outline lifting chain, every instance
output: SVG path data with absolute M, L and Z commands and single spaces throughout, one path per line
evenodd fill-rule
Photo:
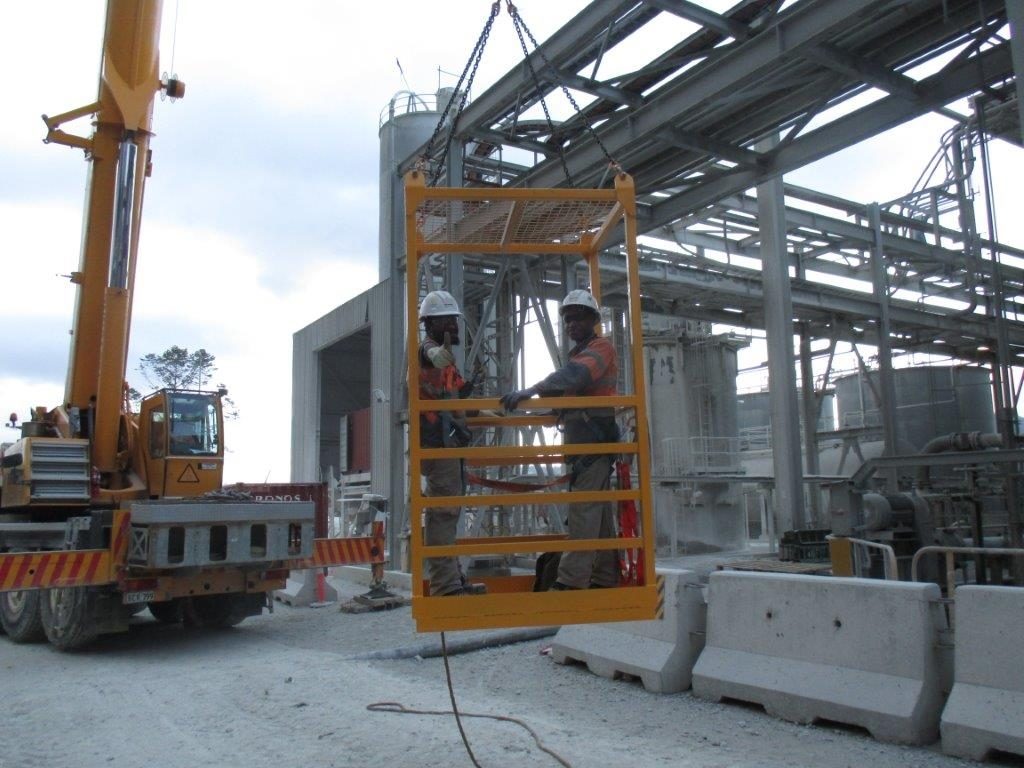
M 435 186 L 446 164 L 452 137 L 465 106 L 495 19 L 500 12 L 501 0 L 493 0 L 489 15 L 456 85 L 453 97 L 445 106 L 424 151 L 417 164 L 417 168 L 424 169 L 429 162 L 436 142 L 454 105 L 455 109 L 449 124 L 449 134 L 428 181 L 428 186 Z M 583 117 L 582 110 L 561 78 L 558 71 L 549 61 L 512 1 L 505 0 L 507 10 L 512 19 L 525 61 L 534 83 L 550 134 L 550 140 L 555 145 L 564 174 L 570 186 L 574 185 L 565 157 L 563 143 L 557 136 L 542 89 L 539 76 L 533 64 L 523 33 L 528 37 L 546 70 L 550 70 L 554 79 L 578 115 Z M 592 125 L 584 118 L 584 125 L 601 150 L 610 168 L 620 173 L 623 169 L 614 159 Z
M 574 185 L 565 159 L 562 142 L 555 137 L 555 132 L 543 94 L 537 73 L 530 59 L 529 53 L 523 37 L 525 31 L 546 69 L 550 70 L 554 79 L 578 115 L 583 116 L 581 109 L 569 90 L 562 80 L 558 71 L 547 58 L 512 1 L 506 0 L 506 7 L 515 27 L 526 62 L 534 82 L 551 134 L 551 139 L 556 143 L 562 167 L 570 186 Z M 622 168 L 614 159 L 589 121 L 583 119 L 584 125 L 600 148 L 609 166 L 617 172 L 621 172 Z
M 535 50 L 539 50 L 532 34 L 521 19 L 514 4 L 507 0 L 507 9 L 512 18 L 515 30 L 524 56 L 524 60 L 533 80 L 550 134 L 550 141 L 555 144 L 564 174 L 570 185 L 574 185 L 565 157 L 562 141 L 556 135 L 556 131 L 548 109 L 537 73 L 530 59 L 530 55 L 523 36 L 523 30 L 529 36 L 534 45 Z M 547 59 L 541 54 L 546 66 L 550 66 Z
M 500 11 L 500 0 L 494 0 L 486 22 L 455 87 L 455 92 L 451 100 L 446 104 L 432 135 L 427 143 L 424 155 L 421 159 L 424 163 L 428 162 L 433 150 L 434 144 L 443 127 L 454 102 L 459 101 L 450 124 L 450 133 L 454 132 L 457 122 L 463 111 L 495 19 Z M 450 135 L 449 140 L 445 141 L 441 155 L 429 180 L 428 186 L 433 186 L 437 181 L 445 165 L 450 145 Z M 468 73 L 469 77 L 464 91 L 462 87 Z

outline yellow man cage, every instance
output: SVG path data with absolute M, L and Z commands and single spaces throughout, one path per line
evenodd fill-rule
M 423 173 L 413 170 L 405 176 L 409 414 L 410 537 L 413 615 L 419 631 L 433 631 L 641 620 L 655 618 L 658 606 L 654 566 L 654 534 L 649 441 L 644 380 L 634 184 L 629 175 L 618 172 L 613 189 L 427 188 Z M 419 389 L 419 260 L 434 254 L 488 254 L 498 259 L 526 254 L 537 257 L 580 256 L 589 264 L 590 289 L 600 304 L 599 248 L 619 224 L 623 224 L 628 267 L 627 284 L 631 393 L 611 396 L 542 397 L 523 402 L 527 415 L 470 418 L 471 427 L 540 425 L 551 423 L 550 409 L 609 407 L 634 415 L 635 429 L 620 442 L 561 445 L 501 445 L 436 448 L 420 447 L 420 415 L 425 412 L 500 409 L 497 398 L 421 399 Z M 487 594 L 431 597 L 424 581 L 424 557 L 535 554 L 547 552 L 610 549 L 638 552 L 639 574 L 632 584 L 603 589 L 533 592 L 533 575 L 483 578 Z M 638 511 L 637 535 L 610 539 L 568 539 L 567 535 L 543 535 L 463 538 L 448 546 L 425 546 L 422 525 L 426 508 L 461 508 L 584 503 L 599 501 L 611 503 L 633 502 Z M 481 495 L 425 497 L 421 488 L 421 464 L 429 459 L 460 459 L 477 467 L 561 461 L 565 456 L 602 453 L 629 456 L 638 479 L 634 487 L 597 491 L 558 491 L 498 492 Z

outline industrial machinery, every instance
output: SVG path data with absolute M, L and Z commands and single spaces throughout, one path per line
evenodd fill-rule
M 344 542 L 315 541 L 314 506 L 310 501 L 259 502 L 240 494 L 221 491 L 224 451 L 222 398 L 226 392 L 162 390 L 143 398 L 138 414 L 132 412 L 126 396 L 125 374 L 144 184 L 150 169 L 151 121 L 155 94 L 182 97 L 183 83 L 158 76 L 159 0 L 109 0 L 97 101 L 46 120 L 48 142 L 83 149 L 90 164 L 80 267 L 70 278 L 78 287 L 64 403 L 54 408 L 37 407 L 21 428 L 21 438 L 3 452 L 0 491 L 0 627 L 17 643 L 45 636 L 61 650 L 80 646 L 99 634 L 126 629 L 128 616 L 147 605 L 159 621 L 186 620 L 200 625 L 229 626 L 263 610 L 269 591 L 283 587 L 289 570 L 350 562 L 384 562 L 383 533 Z M 64 123 L 93 114 L 95 130 L 90 138 L 62 131 Z
M 850 479 L 831 488 L 830 516 L 831 520 L 830 552 L 834 574 L 909 580 L 931 580 L 942 584 L 951 595 L 957 583 L 1021 584 L 1024 552 L 1018 544 L 1020 532 L 1015 512 L 1019 503 L 1018 478 L 1024 452 L 1020 447 L 1002 448 L 1003 438 L 995 433 L 959 432 L 932 438 L 918 454 L 870 458 Z

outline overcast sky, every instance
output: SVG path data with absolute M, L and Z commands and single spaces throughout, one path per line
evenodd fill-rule
M 216 354 L 219 372 L 242 414 L 228 425 L 226 480 L 289 480 L 291 334 L 377 282 L 378 125 L 381 111 L 397 90 L 434 93 L 439 83 L 452 86 L 477 38 L 490 5 L 484 0 L 356 2 L 261 2 L 257 0 L 165 0 L 160 66 L 188 83 L 187 97 L 176 103 L 157 101 L 154 120 L 153 173 L 146 189 L 128 378 L 140 391 L 147 388 L 136 370 L 140 356 L 175 344 Z M 27 417 L 30 405 L 54 406 L 62 401 L 74 292 L 65 276 L 78 266 L 86 165 L 81 151 L 41 143 L 45 130 L 39 114 L 56 114 L 92 102 L 96 94 L 104 10 L 101 0 L 5 3 L 0 28 L 0 71 L 4 72 L 4 118 L 0 124 L 0 409 Z M 892 199 L 910 188 L 950 123 L 929 117 L 790 177 L 793 181 L 865 202 Z M 495 24 L 473 91 L 480 93 L 520 60 L 519 43 L 504 12 Z M 585 6 L 583 0 L 519 0 L 517 7 L 540 42 Z M 999 147 L 997 185 L 1021 176 L 1020 153 Z M 1019 216 L 1000 219 L 1001 239 L 1020 246 Z M 668 18 L 649 38 L 681 36 L 684 22 Z M 0 441 L 15 439 L 16 432 L 0 427 Z M 711 2 L 720 11 L 729 3 Z M 86 120 L 76 130 L 88 133 Z
M 212 352 L 242 416 L 227 426 L 227 480 L 289 480 L 291 334 L 377 282 L 378 132 L 380 112 L 398 90 L 434 93 L 439 83 L 453 85 L 478 37 L 490 6 L 477 0 L 441 3 L 401 0 L 378 3 L 165 0 L 160 69 L 175 72 L 188 86 L 186 97 L 176 103 L 157 101 L 154 119 L 153 174 L 147 185 L 138 267 L 128 378 L 140 390 L 148 389 L 136 371 L 140 356 L 176 345 Z M 78 267 L 86 166 L 82 151 L 40 143 L 46 132 L 40 114 L 57 114 L 95 100 L 105 4 L 97 0 L 60 0 L 54 3 L 5 3 L 0 28 L 0 70 L 5 73 L 4 118 L 0 123 L 0 255 L 0 410 L 27 418 L 30 405 L 55 406 L 62 401 L 74 291 L 65 276 Z M 516 64 L 519 42 L 505 13 L 497 20 L 477 76 L 477 93 Z M 538 40 L 544 40 L 586 4 L 580 1 L 519 0 L 518 9 Z M 16 431 L 0 428 L 0 441 L 16 439 Z M 87 120 L 74 125 L 87 135 Z

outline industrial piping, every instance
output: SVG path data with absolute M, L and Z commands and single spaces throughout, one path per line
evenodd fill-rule
M 1003 441 L 1000 435 L 992 433 L 962 432 L 952 433 L 934 438 L 923 447 L 921 454 L 935 454 L 950 451 L 974 451 L 1001 447 Z M 926 464 L 922 464 L 917 470 L 917 488 L 926 488 L 930 486 L 930 467 Z

